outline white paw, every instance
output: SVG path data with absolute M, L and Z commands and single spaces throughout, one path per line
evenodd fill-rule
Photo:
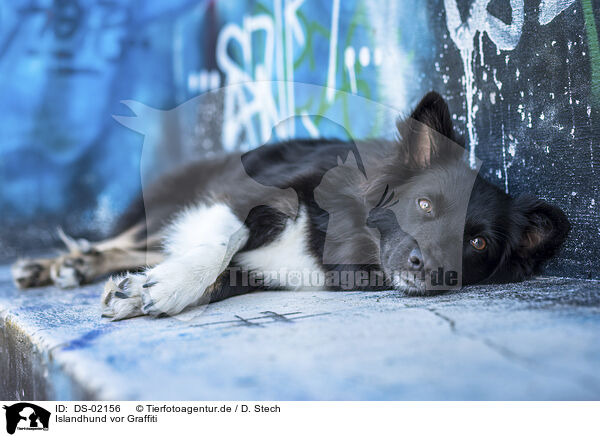
M 150 278 L 149 271 L 145 273 L 130 273 L 123 276 L 111 278 L 106 282 L 103 294 L 101 299 L 102 315 L 110 318 L 114 321 L 144 315 L 150 315 L 160 317 L 177 314 L 180 310 L 172 305 L 175 303 L 173 290 L 166 280 L 161 284 Z
M 147 280 L 144 274 L 128 274 L 127 275 L 118 277 L 112 277 L 106 282 L 101 300 L 102 314 L 104 317 L 108 317 L 115 321 L 147 314 L 143 309 L 144 303 L 142 297 L 142 293 Z
M 82 272 L 80 271 L 78 263 L 79 259 L 75 257 L 73 258 L 66 256 L 58 259 L 50 266 L 50 277 L 55 285 L 61 288 L 73 288 L 82 284 L 85 278 Z
M 150 315 L 160 317 L 176 315 L 183 311 L 186 307 L 200 303 L 207 285 L 214 282 L 215 278 L 207 279 L 206 271 L 199 269 L 201 273 L 195 275 L 185 270 L 185 266 L 178 262 L 167 262 L 159 265 L 143 273 L 131 274 L 116 278 L 112 278 L 106 283 L 101 303 L 103 316 L 118 320 L 143 315 Z

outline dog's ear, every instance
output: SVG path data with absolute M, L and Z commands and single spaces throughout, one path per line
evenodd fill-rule
M 424 96 L 412 113 L 410 117 L 415 120 L 433 129 L 446 137 L 453 139 L 454 137 L 454 131 L 450 113 L 447 104 L 441 95 L 436 92 L 432 91 Z
M 521 196 L 514 200 L 515 207 L 521 214 L 521 237 L 515 254 L 524 262 L 528 264 L 527 274 L 539 273 L 544 263 L 554 256 L 565 240 L 570 230 L 570 224 L 564 213 L 558 208 L 538 199 L 528 196 Z
M 454 159 L 462 155 L 464 149 L 456 143 L 454 131 L 450 113 L 447 105 L 441 95 L 432 91 L 425 95 L 412 113 L 408 119 L 398 121 L 397 126 L 400 137 L 399 142 L 404 163 L 417 168 L 425 168 L 430 166 L 433 161 L 440 159 Z

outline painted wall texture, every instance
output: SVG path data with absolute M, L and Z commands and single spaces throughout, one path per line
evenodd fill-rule
M 3 0 L 0 7 L 0 258 L 55 244 L 54 228 L 60 224 L 73 234 L 106 234 L 117 215 L 140 189 L 140 159 L 142 147 L 158 162 L 174 165 L 202 156 L 255 147 L 270 139 L 274 120 L 295 117 L 294 122 L 277 127 L 277 138 L 317 136 L 351 136 L 355 138 L 391 134 L 394 120 L 385 112 L 367 111 L 354 94 L 407 114 L 427 90 L 435 89 L 447 97 L 456 125 L 469 146 L 471 160 L 482 159 L 484 176 L 512 194 L 532 193 L 564 208 L 574 225 L 571 237 L 560 258 L 549 265 L 548 274 L 600 278 L 600 226 L 598 176 L 600 169 L 600 0 L 394 0 L 386 2 L 371 0 L 293 0 L 235 1 Z M 145 128 L 169 144 L 168 157 L 137 133 L 119 124 L 111 115 L 131 116 L 141 105 L 166 111 L 206 92 L 239 83 L 207 98 L 202 109 L 182 120 L 159 116 Z M 322 87 L 306 95 L 290 83 L 299 82 Z

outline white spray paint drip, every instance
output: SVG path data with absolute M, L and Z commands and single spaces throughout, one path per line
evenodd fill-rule
M 466 125 L 469 139 L 469 164 L 473 169 L 476 164 L 475 152 L 477 144 L 477 137 L 474 126 L 474 119 L 472 108 L 475 82 L 474 81 L 473 63 L 474 43 L 474 38 L 478 30 L 474 22 L 473 13 L 476 9 L 477 3 L 471 5 L 470 17 L 466 23 L 463 23 L 455 0 L 445 0 L 446 17 L 447 25 L 451 38 L 459 49 L 465 75 L 463 81 L 465 92 L 467 115 Z
M 356 60 L 356 56 L 354 48 L 350 46 L 346 48 L 344 55 L 344 59 L 345 65 L 349 75 L 351 91 L 353 94 L 357 94 L 357 87 L 356 76 L 354 67 Z
M 504 174 L 505 188 L 505 192 L 508 193 L 508 175 L 507 170 L 508 168 L 506 160 L 505 136 L 504 125 L 503 123 L 501 128 L 502 140 L 502 150 L 503 166 Z
M 338 32 L 339 10 L 339 0 L 333 0 L 332 11 L 331 32 L 329 52 L 329 57 L 327 81 L 327 90 L 326 95 L 328 102 L 332 103 L 335 92 L 335 78 L 336 68 L 337 48 Z
M 568 87 L 569 103 L 570 108 L 572 117 L 572 127 L 570 133 L 571 136 L 574 141 L 575 138 L 575 117 L 573 104 L 573 100 L 571 84 L 571 79 L 570 66 L 567 66 Z M 571 44 L 569 41 L 568 45 L 569 53 L 571 48 Z M 568 57 L 567 60 L 568 62 Z
M 594 164 L 593 141 L 593 140 L 590 136 L 590 162 L 593 176 L 594 175 L 595 177 Z M 592 110 L 591 105 L 588 104 L 587 108 L 588 124 L 591 128 L 592 124 L 592 120 L 591 118 Z
M 510 0 L 512 15 L 511 24 L 506 24 L 487 10 L 489 0 L 476 0 L 471 4 L 466 22 L 462 21 L 456 0 L 444 0 L 447 25 L 450 35 L 460 52 L 465 74 L 464 80 L 467 115 L 466 127 L 468 132 L 470 149 L 469 160 L 471 167 L 475 167 L 475 150 L 478 142 L 476 133 L 473 106 L 473 97 L 476 91 L 473 68 L 474 60 L 474 41 L 478 36 L 480 62 L 484 67 L 483 45 L 483 33 L 486 33 L 498 50 L 513 50 L 520 40 L 524 18 L 524 9 L 523 0 Z
M 495 84 L 499 91 L 501 91 L 503 86 L 502 82 L 497 79 L 497 71 L 494 67 L 493 72 L 493 79 Z
M 461 49 L 461 56 L 465 73 L 465 89 L 467 112 L 467 120 L 466 125 L 469 137 L 469 143 L 470 147 L 469 154 L 469 163 L 472 168 L 475 168 L 476 164 L 476 157 L 475 152 L 478 141 L 477 135 L 475 129 L 473 107 L 473 98 L 475 85 L 473 67 L 472 63 L 473 47 L 469 47 L 471 48 Z

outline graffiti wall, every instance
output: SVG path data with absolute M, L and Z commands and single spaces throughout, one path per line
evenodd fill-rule
M 273 139 L 326 136 L 366 137 L 392 135 L 395 114 L 407 113 L 424 93 L 433 88 L 447 97 L 456 126 L 469 145 L 469 160 L 482 159 L 484 176 L 511 194 L 532 193 L 564 208 L 574 224 L 572 238 L 560 257 L 547 269 L 550 274 L 600 278 L 600 223 L 598 185 L 600 146 L 600 0 L 436 0 L 422 1 L 325 0 L 203 1 L 20 0 L 0 3 L 0 184 L 0 257 L 9 258 L 24 251 L 52 246 L 55 242 L 54 230 L 59 224 L 74 234 L 103 235 L 140 188 L 140 158 L 143 150 L 165 169 L 201 157 L 237 150 L 246 150 Z M 142 110 L 149 114 L 143 131 L 152 131 L 153 142 L 116 121 Z M 169 110 L 216 89 L 223 91 L 207 95 L 201 110 L 165 117 Z M 366 109 L 354 96 L 370 99 L 386 110 Z M 317 85 L 316 91 L 307 93 L 293 83 Z M 168 141 L 168 155 L 158 145 Z M 288 123 L 275 122 L 292 117 Z

